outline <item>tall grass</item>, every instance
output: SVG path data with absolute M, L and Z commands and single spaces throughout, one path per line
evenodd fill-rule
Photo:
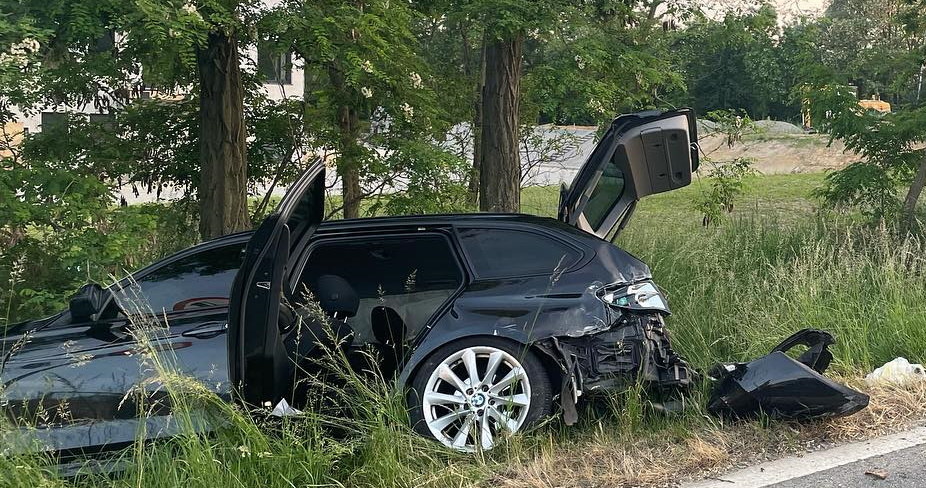
M 650 264 L 657 282 L 666 290 L 674 313 L 669 321 L 677 349 L 692 359 L 697 366 L 704 367 L 717 360 L 746 360 L 765 353 L 780 340 L 807 326 L 831 331 L 837 338 L 834 367 L 844 374 L 864 372 L 899 355 L 918 361 L 926 359 L 926 282 L 926 240 L 916 237 L 900 239 L 889 229 L 848 225 L 834 217 L 819 217 L 786 224 L 766 217 L 738 218 L 719 228 L 671 232 L 640 227 L 624 238 L 625 246 Z

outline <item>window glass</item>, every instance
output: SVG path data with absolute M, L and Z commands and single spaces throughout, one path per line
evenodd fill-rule
M 243 243 L 203 251 L 163 266 L 137 279 L 140 292 L 155 313 L 191 310 L 201 308 L 227 306 L 231 284 L 241 264 Z M 129 291 L 125 294 L 131 299 L 133 293 Z
M 435 235 L 417 235 L 404 237 L 368 238 L 355 241 L 336 241 L 322 243 L 312 250 L 300 279 L 300 287 L 296 291 L 297 297 L 307 289 L 315 294 L 319 276 L 336 275 L 346 280 L 358 295 L 360 303 L 357 314 L 347 321 L 354 332 L 354 343 L 379 343 L 387 334 L 383 327 L 402 327 L 401 335 L 407 338 L 414 337 L 438 308 L 452 295 L 462 282 L 462 275 L 453 252 L 446 238 Z M 377 317 L 398 316 L 400 324 L 379 323 Z
M 461 229 L 459 236 L 476 273 L 482 278 L 503 277 L 540 274 L 552 274 L 557 268 L 561 270 L 575 264 L 581 255 L 575 249 L 555 239 L 531 232 L 503 229 Z
M 617 165 L 613 157 L 604 167 L 602 174 L 591 194 L 583 213 L 594 230 L 600 228 L 606 218 L 623 194 L 625 183 L 623 173 Z
M 273 51 L 268 43 L 259 41 L 258 45 L 257 58 L 258 70 L 263 79 L 263 83 L 273 83 L 292 84 L 292 54 L 289 52 L 278 53 Z

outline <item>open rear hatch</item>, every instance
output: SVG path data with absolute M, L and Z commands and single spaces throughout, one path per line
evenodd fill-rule
M 604 239 L 611 239 L 625 226 L 638 200 L 649 195 L 678 189 L 690 184 L 692 173 L 697 169 L 699 161 L 695 115 L 689 108 L 663 112 L 649 111 L 619 116 L 612 123 L 579 171 L 571 185 L 562 189 L 559 208 L 559 219 Z

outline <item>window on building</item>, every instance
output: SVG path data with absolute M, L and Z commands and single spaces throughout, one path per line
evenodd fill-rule
M 68 114 L 63 112 L 42 112 L 41 117 L 41 128 L 42 132 L 62 132 L 67 130 L 68 124 Z
M 291 53 L 287 51 L 282 53 L 274 51 L 268 43 L 258 43 L 257 60 L 259 73 L 265 83 L 273 83 L 292 84 L 292 57 Z

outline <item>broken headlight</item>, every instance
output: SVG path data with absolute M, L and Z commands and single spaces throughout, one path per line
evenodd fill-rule
M 661 311 L 666 313 L 670 313 L 667 303 L 663 295 L 650 280 L 641 282 L 615 289 L 606 289 L 600 296 L 603 301 L 613 306 L 632 310 Z

